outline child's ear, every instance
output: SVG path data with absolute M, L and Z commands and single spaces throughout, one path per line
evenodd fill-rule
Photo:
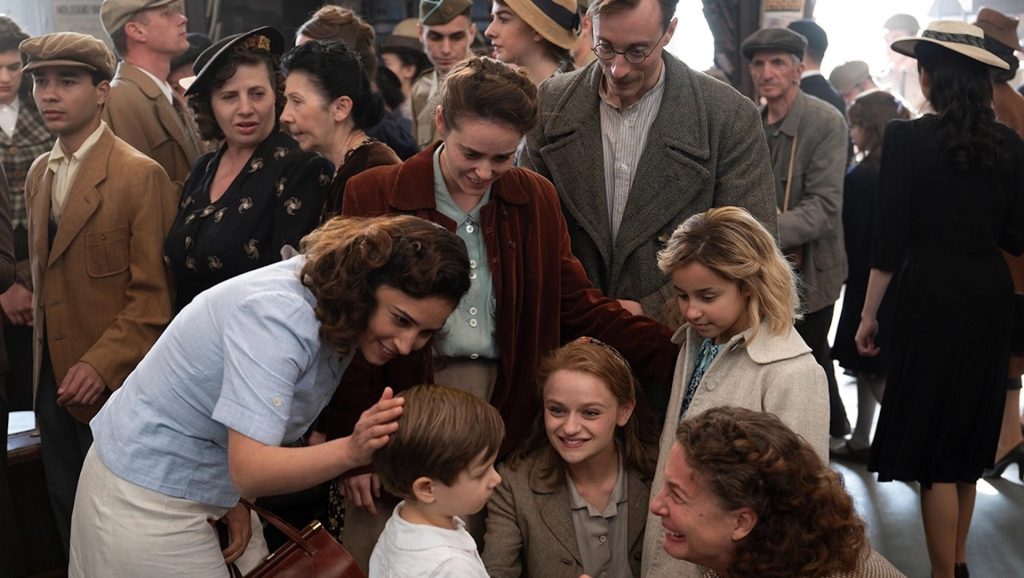
M 435 501 L 435 496 L 433 482 L 431 478 L 425 476 L 421 476 L 414 481 L 412 485 L 412 492 L 418 502 L 423 503 L 430 504 Z

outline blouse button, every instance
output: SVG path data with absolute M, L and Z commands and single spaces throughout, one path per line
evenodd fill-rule
M 473 269 L 477 268 L 477 261 L 475 260 L 470 260 L 470 267 Z
M 603 535 L 599 537 L 599 541 L 603 544 L 605 543 L 607 538 L 605 537 L 607 536 Z
M 475 227 L 472 225 L 467 225 L 465 229 L 467 233 L 472 233 L 475 231 Z
M 469 276 L 470 279 L 473 280 L 477 279 L 477 274 L 475 271 L 471 271 L 470 275 Z
M 279 397 L 274 397 L 272 400 L 272 404 L 276 407 L 279 407 L 283 404 L 283 400 Z
M 479 354 L 475 353 L 474 353 L 469 356 L 471 360 L 472 359 L 475 360 L 479 358 Z
M 468 322 L 471 327 L 475 327 L 474 328 L 478 326 L 478 321 L 475 319 L 470 319 L 469 322 Z
M 469 309 L 469 313 L 472 315 L 476 315 L 478 310 L 477 309 L 476 307 L 470 307 Z

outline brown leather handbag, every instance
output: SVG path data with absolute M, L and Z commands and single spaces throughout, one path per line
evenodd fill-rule
M 277 516 L 243 498 L 241 502 L 288 537 L 289 541 L 267 557 L 255 568 L 244 576 L 248 578 L 367 578 L 350 553 L 340 545 L 319 521 L 313 521 L 301 532 Z M 242 574 L 234 564 L 228 564 L 232 578 L 241 578 Z

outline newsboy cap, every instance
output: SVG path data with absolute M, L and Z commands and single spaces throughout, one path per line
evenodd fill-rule
M 853 60 L 842 64 L 834 68 L 828 79 L 830 84 L 839 92 L 845 92 L 850 90 L 858 84 L 870 78 L 869 67 L 865 61 Z
M 20 42 L 19 49 L 28 62 L 23 68 L 23 73 L 47 66 L 64 66 L 82 68 L 99 73 L 108 80 L 113 77 L 116 65 L 116 59 L 105 43 L 92 36 L 74 32 L 58 32 L 30 38 Z
M 161 7 L 172 3 L 178 0 L 103 0 L 100 10 L 101 21 L 105 31 L 109 36 L 123 28 L 131 16 L 141 11 Z
M 805 37 L 789 29 L 777 27 L 770 27 L 757 30 L 745 39 L 741 46 L 741 54 L 749 60 L 758 51 L 781 51 L 793 54 L 801 60 L 808 42 Z
M 460 15 L 468 14 L 472 7 L 472 0 L 420 0 L 419 20 L 422 25 L 441 25 L 450 22 Z
M 807 46 L 818 52 L 823 53 L 828 49 L 828 36 L 824 29 L 814 21 L 810 19 L 801 19 L 790 23 L 787 28 L 805 37 L 807 42 Z

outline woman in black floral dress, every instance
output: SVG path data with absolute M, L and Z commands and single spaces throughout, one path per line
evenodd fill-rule
M 280 260 L 284 246 L 297 247 L 299 240 L 317 226 L 331 185 L 333 168 L 328 161 L 312 153 L 302 152 L 293 138 L 279 131 L 277 120 L 284 102 L 281 92 L 284 85 L 277 68 L 283 49 L 283 37 L 273 28 L 265 27 L 221 40 L 202 53 L 194 66 L 198 76 L 187 92 L 203 139 L 223 138 L 221 148 L 198 159 L 184 186 L 178 212 L 164 247 L 176 284 L 175 311 L 179 311 L 199 293 L 221 281 Z

